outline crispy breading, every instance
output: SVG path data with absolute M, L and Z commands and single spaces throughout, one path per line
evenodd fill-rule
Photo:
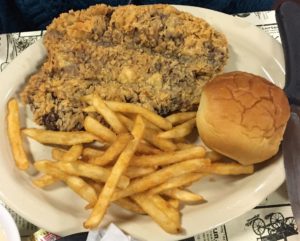
M 30 78 L 21 95 L 24 102 L 30 104 L 36 122 L 49 129 L 62 130 L 70 130 L 81 129 L 85 114 L 81 109 L 86 106 L 80 100 L 81 96 L 95 92 L 104 99 L 138 103 L 149 109 L 164 115 L 174 112 L 195 110 L 199 102 L 202 88 L 207 81 L 217 74 L 222 71 L 228 57 L 228 49 L 226 37 L 214 29 L 205 21 L 168 5 L 156 4 L 158 5 L 138 6 L 131 5 L 118 7 L 111 7 L 104 5 L 96 5 L 84 10 L 66 13 L 62 14 L 49 25 L 43 41 L 48 52 L 48 57 L 39 71 Z

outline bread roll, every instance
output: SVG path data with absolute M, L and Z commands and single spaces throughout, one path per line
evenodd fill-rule
M 290 113 L 290 109 L 287 97 L 282 89 L 263 78 L 249 73 L 241 72 L 230 72 L 216 77 L 209 83 L 205 87 L 202 93 L 199 108 L 197 114 L 197 127 L 202 141 L 210 148 L 245 165 L 262 162 L 274 156 L 278 151 Z

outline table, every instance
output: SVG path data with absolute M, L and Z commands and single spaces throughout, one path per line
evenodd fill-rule
M 285 184 L 280 187 L 258 206 L 238 218 L 207 232 L 199 234 L 184 241 L 271 241 L 284 240 L 293 241 L 300 240 L 300 236 L 297 231 L 287 194 Z M 42 37 L 44 31 L 34 31 L 0 35 L 0 72 L 20 53 L 29 46 Z M 241 18 L 261 28 L 277 40 L 280 41 L 280 37 L 278 31 L 274 11 L 268 11 L 266 12 L 246 13 L 234 15 L 236 17 Z M 0 203 L 6 206 L 14 218 L 20 231 L 22 237 L 22 241 L 28 240 L 29 236 L 39 229 L 26 221 L 12 210 L 0 200 Z M 54 235 L 49 241 L 56 240 Z

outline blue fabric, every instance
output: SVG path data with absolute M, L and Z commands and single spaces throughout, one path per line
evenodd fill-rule
M 127 4 L 128 0 L 0 0 L 0 33 L 4 33 L 44 29 L 51 22 L 53 18 L 58 16 L 61 13 L 72 9 L 76 10 L 85 8 L 96 3 L 105 3 L 114 6 Z M 203 7 L 231 14 L 236 13 L 256 11 L 270 10 L 275 0 L 172 0 L 174 1 L 166 0 L 133 0 L 132 3 L 137 4 L 145 4 L 162 3 L 177 4 L 197 6 Z

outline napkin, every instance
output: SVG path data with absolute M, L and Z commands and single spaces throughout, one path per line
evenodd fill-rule
M 85 241 L 139 241 L 129 236 L 124 234 L 117 226 L 112 223 L 111 223 L 107 229 L 106 230 L 102 229 L 97 230 L 93 230 L 88 233 L 87 240 Z

